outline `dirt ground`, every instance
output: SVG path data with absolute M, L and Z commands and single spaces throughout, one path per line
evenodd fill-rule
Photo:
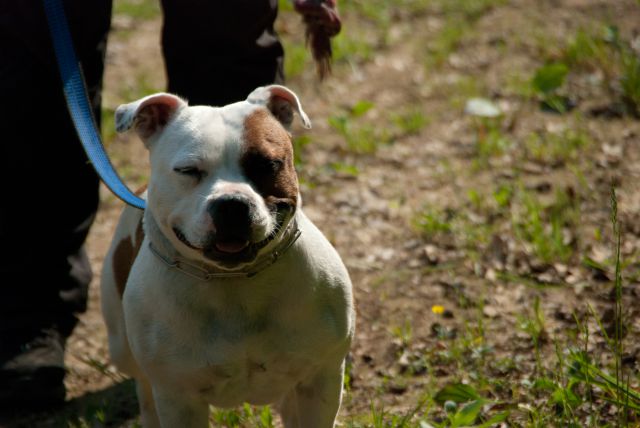
M 449 382 L 465 382 L 510 414 L 503 426 L 572 426 L 564 416 L 548 417 L 554 407 L 545 391 L 525 387 L 543 376 L 562 383 L 561 359 L 574 347 L 584 347 L 601 366 L 609 368 L 613 358 L 592 312 L 600 317 L 605 330 L 612 326 L 615 242 L 611 223 L 611 185 L 615 186 L 622 239 L 621 249 L 625 334 L 623 363 L 632 386 L 639 386 L 640 270 L 640 121 L 620 105 L 618 69 L 582 63 L 572 68 L 558 93 L 570 101 L 571 110 L 560 114 L 540 107 L 541 94 L 531 90 L 531 77 L 545 63 L 564 60 L 570 41 L 582 30 L 616 25 L 621 38 L 640 53 L 640 4 L 630 0 L 512 0 L 489 2 L 477 10 L 449 10 L 441 1 L 372 2 L 386 10 L 371 11 L 364 2 L 344 2 L 345 34 L 337 50 L 333 76 L 319 84 L 308 59 L 300 72 L 294 62 L 288 85 L 297 92 L 314 125 L 299 145 L 304 210 L 341 253 L 354 282 L 358 319 L 349 368 L 350 383 L 339 418 L 343 426 L 372 426 L 372 415 L 383 410 L 390 416 L 416 409 L 416 417 L 447 424 L 442 408 L 428 399 Z M 138 414 L 132 385 L 109 364 L 105 329 L 100 312 L 99 293 L 100 267 L 123 204 L 103 189 L 102 206 L 87 245 L 95 271 L 88 312 L 82 315 L 67 350 L 69 405 L 60 412 L 19 416 L 7 426 L 134 426 Z M 104 102 L 107 114 L 120 104 L 165 87 L 159 40 L 161 18 L 115 15 L 109 47 Z M 130 135 L 115 136 L 106 119 L 104 132 L 113 161 L 133 188 L 143 183 L 149 174 L 144 146 Z M 572 409 L 575 426 L 615 426 L 616 408 L 602 398 Z M 277 26 L 291 56 L 303 49 L 301 24 L 292 12 L 283 11 Z M 503 112 L 499 119 L 480 119 L 464 112 L 467 100 L 477 97 L 488 99 Z M 576 320 L 591 328 L 585 340 Z M 640 426 L 638 414 L 630 416 L 629 426 Z M 422 399 L 432 404 L 419 408 Z

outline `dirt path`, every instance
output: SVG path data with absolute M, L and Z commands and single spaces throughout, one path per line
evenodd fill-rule
M 558 95 L 568 95 L 576 108 L 562 115 L 542 111 L 530 79 L 545 62 L 565 61 L 577 34 L 615 24 L 623 40 L 640 50 L 640 7 L 634 1 L 577 0 L 554 1 L 514 0 L 510 1 L 454 2 L 460 9 L 448 8 L 445 2 L 408 1 L 401 7 L 375 2 L 386 14 L 381 17 L 362 2 L 344 2 L 347 32 L 338 49 L 335 75 L 319 86 L 310 67 L 290 79 L 315 126 L 300 143 L 304 209 L 337 247 L 353 276 L 358 314 L 358 328 L 351 358 L 350 385 L 340 417 L 345 426 L 371 426 L 371 405 L 393 412 L 405 412 L 449 382 L 460 381 L 473 385 L 485 397 L 510 409 L 509 426 L 524 426 L 536 420 L 544 426 L 562 425 L 565 416 L 549 417 L 549 394 L 522 386 L 559 373 L 557 348 L 564 352 L 583 343 L 574 316 L 590 327 L 592 333 L 585 346 L 604 365 L 611 363 L 602 334 L 589 314 L 588 303 L 602 317 L 605 328 L 611 325 L 613 243 L 610 221 L 610 185 L 615 184 L 623 236 L 622 254 L 625 270 L 626 369 L 637 387 L 640 322 L 638 318 L 640 229 L 639 157 L 640 123 L 629 114 L 619 114 L 619 82 L 596 53 L 573 66 Z M 106 415 L 108 426 L 133 426 L 137 414 L 131 386 L 108 363 L 105 333 L 99 309 L 99 272 L 121 205 L 106 193 L 88 245 L 96 276 L 91 289 L 90 306 L 69 343 L 67 359 L 70 408 L 61 414 L 37 417 L 42 426 L 70 423 L 101 427 L 100 414 Z M 158 39 L 160 19 L 132 20 L 117 15 L 109 49 L 104 108 L 108 109 L 164 86 Z M 143 182 L 148 172 L 143 146 L 129 136 L 107 134 L 114 161 L 134 186 Z M 500 120 L 481 120 L 463 113 L 466 101 L 476 96 L 489 99 L 504 112 Z M 283 12 L 279 28 L 293 55 L 301 45 L 299 23 L 294 15 Z M 587 414 L 597 414 L 599 427 L 615 420 L 609 403 L 597 400 L 590 408 L 575 406 L 574 415 L 585 424 Z M 444 412 L 434 403 L 416 413 L 432 420 L 442 420 Z

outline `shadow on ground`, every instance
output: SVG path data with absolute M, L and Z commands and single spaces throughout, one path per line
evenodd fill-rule
M 56 410 L 28 411 L 18 411 L 14 408 L 6 407 L 0 408 L 0 428 L 34 428 L 81 427 L 103 427 L 128 426 L 127 422 L 135 418 L 139 413 L 135 391 L 135 384 L 133 380 L 126 380 L 99 391 L 87 393 L 81 396 L 66 402 L 63 406 Z

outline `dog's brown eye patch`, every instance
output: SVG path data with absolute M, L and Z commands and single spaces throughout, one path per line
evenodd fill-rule
M 245 147 L 240 163 L 246 177 L 253 183 L 257 190 L 268 203 L 286 202 L 292 205 L 296 205 L 298 190 L 297 177 L 293 163 L 293 150 L 290 135 L 270 112 L 265 109 L 258 109 L 245 120 L 244 133 Z
M 255 179 L 266 178 L 266 176 L 274 176 L 283 168 L 285 161 L 278 159 L 270 159 L 259 152 L 245 153 L 243 168 L 250 179 Z

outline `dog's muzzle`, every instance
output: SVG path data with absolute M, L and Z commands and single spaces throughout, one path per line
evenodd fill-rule
M 241 195 L 233 194 L 219 197 L 212 202 L 208 208 L 208 212 L 211 217 L 215 231 L 211 239 L 210 247 L 220 254 L 236 254 L 242 252 L 250 243 L 252 232 L 252 211 L 255 209 L 251 201 Z
M 274 218 L 275 226 L 268 236 L 260 241 L 254 241 L 256 211 L 257 207 L 250 199 L 243 195 L 235 193 L 221 196 L 212 201 L 207 209 L 214 227 L 207 237 L 201 250 L 206 258 L 228 268 L 232 268 L 238 264 L 251 263 L 257 258 L 260 250 L 265 247 L 280 234 L 284 225 L 288 223 L 294 212 L 294 207 L 288 204 L 276 204 L 272 207 L 269 207 Z M 182 241 L 187 237 L 182 233 L 176 233 L 177 237 L 189 247 L 189 242 Z

